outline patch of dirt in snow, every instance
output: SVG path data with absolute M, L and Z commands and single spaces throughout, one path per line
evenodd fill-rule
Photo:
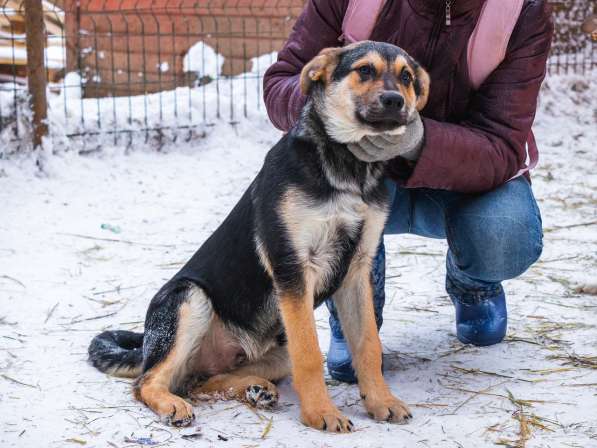
M 164 153 L 133 151 L 82 157 L 70 152 L 46 158 L 48 175 L 37 175 L 31 155 L 0 162 L 0 390 L 0 447 L 48 446 L 126 447 L 158 443 L 162 446 L 367 447 L 396 446 L 490 446 L 496 443 L 511 446 L 597 446 L 597 298 L 574 288 L 597 279 L 597 171 L 595 111 L 597 96 L 580 77 L 550 77 L 544 88 L 535 128 L 541 151 L 541 163 L 533 174 L 534 188 L 544 217 L 545 247 L 542 259 L 519 279 L 505 283 L 509 298 L 510 326 L 506 342 L 489 348 L 464 347 L 455 339 L 453 310 L 443 287 L 445 242 L 404 235 L 387 237 L 388 257 L 387 301 L 382 337 L 386 359 L 386 377 L 395 393 L 412 406 L 413 422 L 402 427 L 370 420 L 361 405 L 357 388 L 328 381 L 332 398 L 358 429 L 351 435 L 328 435 L 301 426 L 297 401 L 288 379 L 280 384 L 281 401 L 276 410 L 256 412 L 237 402 L 199 402 L 195 427 L 184 430 L 167 427 L 132 397 L 130 381 L 106 377 L 86 363 L 86 348 L 92 336 L 105 329 L 142 330 L 145 311 L 152 294 L 179 268 L 226 215 L 257 172 L 269 147 L 280 137 L 262 112 L 234 127 L 219 121 L 205 138 L 179 143 L 177 150 Z M 321 347 L 326 350 L 329 334 L 326 309 L 316 311 Z

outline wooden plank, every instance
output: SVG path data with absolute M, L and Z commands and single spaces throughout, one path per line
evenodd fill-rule
M 36 148 L 40 146 L 42 142 L 42 138 L 47 134 L 48 129 L 46 121 L 47 117 L 46 76 L 44 51 L 46 39 L 42 4 L 41 0 L 25 0 L 27 43 L 27 66 L 28 88 L 31 99 L 31 103 L 33 114 L 33 125 L 34 129 L 33 142 L 33 146 Z
M 25 58 L 17 58 L 15 57 L 14 59 L 10 57 L 0 57 L 0 64 L 11 66 L 9 65 L 26 66 L 27 64 L 27 59 Z
M 4 38 L 0 37 L 0 47 L 3 47 L 11 49 L 14 45 L 15 48 L 25 48 L 26 45 L 24 37 L 23 39 L 14 39 Z
M 80 32 L 77 15 L 77 4 L 76 0 L 65 0 L 63 3 L 62 8 L 65 12 L 64 34 L 66 38 L 66 71 L 68 72 L 75 71 L 78 65 L 78 57 L 79 51 L 78 40 L 78 36 Z

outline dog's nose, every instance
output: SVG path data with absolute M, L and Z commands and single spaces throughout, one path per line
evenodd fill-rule
M 382 93 L 380 97 L 380 101 L 384 108 L 389 111 L 397 111 L 401 110 L 404 105 L 404 100 L 403 96 L 399 93 L 394 91 L 388 91 L 383 93 Z

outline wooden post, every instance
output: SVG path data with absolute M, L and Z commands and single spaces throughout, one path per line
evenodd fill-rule
M 62 3 L 65 16 L 64 31 L 66 50 L 66 72 L 79 71 L 80 64 L 79 61 L 79 39 L 80 17 L 80 1 L 76 0 L 67 0 Z
M 27 73 L 28 87 L 33 115 L 33 146 L 36 148 L 41 145 L 42 137 L 47 134 L 48 128 L 46 120 L 47 116 L 46 82 L 47 82 L 44 51 L 46 44 L 46 36 L 42 0 L 25 0 L 26 30 L 27 66 Z

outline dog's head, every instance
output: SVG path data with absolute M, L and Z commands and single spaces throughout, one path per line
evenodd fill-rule
M 393 45 L 379 42 L 365 41 L 338 48 L 327 48 L 323 50 L 303 68 L 300 81 L 302 93 L 312 96 L 315 108 L 325 123 L 326 130 L 331 138 L 341 143 L 356 142 L 364 136 L 382 133 L 401 133 L 415 110 L 420 110 L 426 105 L 429 89 L 429 77 L 426 71 L 403 50 Z

